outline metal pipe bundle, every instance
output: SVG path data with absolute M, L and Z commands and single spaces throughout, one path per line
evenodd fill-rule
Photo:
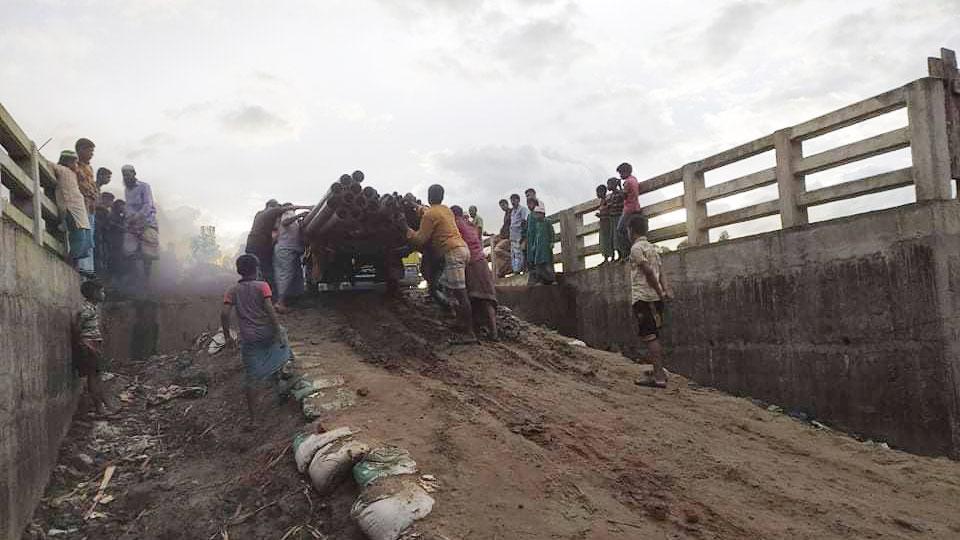
M 356 175 L 344 175 L 331 185 L 327 193 L 306 218 L 304 231 L 306 237 L 312 244 L 334 248 L 370 250 L 380 248 L 386 249 L 396 247 L 405 243 L 406 226 L 401 199 L 396 193 L 381 195 L 372 185 L 361 186 Z M 362 172 L 358 178 L 363 179 Z

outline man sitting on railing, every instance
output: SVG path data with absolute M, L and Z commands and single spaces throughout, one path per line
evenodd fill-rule
M 76 269 L 79 260 L 89 257 L 93 247 L 93 233 L 91 229 L 85 199 L 79 188 L 77 172 L 78 168 L 78 156 L 73 150 L 63 150 L 60 155 L 58 163 L 52 165 L 57 181 L 55 196 L 56 202 L 63 216 L 68 235 L 69 255 Z M 89 273 L 86 277 L 92 277 Z

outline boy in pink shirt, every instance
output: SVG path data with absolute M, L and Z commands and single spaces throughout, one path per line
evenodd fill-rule
M 621 245 L 626 246 L 631 245 L 629 236 L 628 225 L 631 215 L 640 212 L 639 195 L 639 182 L 632 174 L 632 166 L 628 163 L 622 163 L 616 169 L 623 181 L 623 191 L 624 197 L 623 212 L 617 226 L 617 233 L 621 240 Z M 629 260 L 629 251 L 626 259 L 621 258 L 621 261 Z

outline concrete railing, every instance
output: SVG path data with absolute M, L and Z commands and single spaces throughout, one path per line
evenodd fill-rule
M 779 214 L 783 229 L 807 224 L 810 207 L 911 185 L 915 186 L 917 202 L 949 199 L 951 195 L 951 177 L 960 178 L 960 88 L 955 52 L 941 48 L 941 58 L 929 58 L 930 76 L 793 126 L 687 164 L 677 169 L 640 182 L 641 195 L 679 184 L 683 186 L 682 194 L 645 206 L 641 213 L 650 218 L 685 209 L 685 222 L 650 230 L 649 239 L 656 242 L 686 237 L 689 247 L 709 244 L 708 230 Z M 599 232 L 599 222 L 584 224 L 584 215 L 599 208 L 595 199 L 555 213 L 547 218 L 552 222 L 559 222 L 560 257 L 565 273 L 585 269 L 585 257 L 600 253 L 599 244 L 585 245 L 585 237 Z M 805 176 L 909 147 L 912 159 L 912 166 L 813 190 L 806 190 Z M 902 108 L 907 108 L 908 126 L 810 155 L 803 155 L 802 142 Z M 775 152 L 775 166 L 706 187 L 704 173 L 739 162 L 770 150 Z M 778 187 L 778 198 L 711 215 L 706 208 L 708 202 L 774 184 Z
M 62 256 L 66 254 L 63 236 L 59 229 L 60 213 L 54 201 L 56 180 L 52 170 L 46 160 L 41 157 L 35 143 L 29 139 L 5 108 L 0 103 L 0 182 L 9 193 L 9 200 L 0 201 L 0 215 L 7 218 L 33 236 L 38 244 L 50 249 Z

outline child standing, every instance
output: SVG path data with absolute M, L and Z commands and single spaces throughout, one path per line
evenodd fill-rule
M 272 292 L 267 282 L 258 280 L 259 260 L 253 254 L 244 254 L 237 258 L 236 268 L 242 279 L 226 291 L 221 316 L 222 327 L 227 347 L 231 348 L 236 345 L 230 332 L 230 313 L 234 308 L 237 314 L 240 342 L 240 351 L 246 374 L 245 385 L 247 405 L 251 425 L 255 424 L 257 418 L 258 392 L 257 386 L 274 386 L 279 380 L 279 373 L 286 362 L 292 359 L 292 354 L 287 342 L 285 331 L 280 325 L 272 300 Z
M 663 349 L 658 337 L 663 323 L 664 301 L 670 299 L 671 294 L 662 271 L 661 258 L 654 245 L 649 242 L 646 236 L 648 224 L 646 218 L 641 215 L 633 215 L 628 223 L 628 229 L 632 243 L 630 254 L 631 276 L 631 295 L 632 309 L 637 322 L 639 340 L 647 345 L 649 359 L 653 366 L 653 381 L 638 380 L 637 384 L 666 388 L 667 384 L 667 376 L 663 366 Z
M 82 304 L 73 321 L 74 349 L 77 366 L 80 376 L 86 377 L 89 398 L 96 414 L 102 416 L 109 413 L 100 378 L 102 363 L 102 335 L 100 327 L 100 304 L 104 299 L 103 287 L 98 281 L 90 280 L 81 283 L 81 293 L 84 299 Z
M 614 177 L 610 177 L 607 182 L 607 193 L 608 233 L 617 255 L 612 260 L 624 260 L 628 246 L 624 246 L 620 236 L 617 232 L 617 226 L 623 212 L 624 202 L 624 192 L 620 189 L 621 183 L 621 179 Z
M 607 186 L 602 184 L 596 187 L 596 194 L 599 201 L 599 207 L 596 215 L 599 220 L 599 240 L 600 250 L 604 261 L 600 264 L 605 264 L 611 261 L 614 256 L 613 238 L 610 233 L 609 222 L 609 212 L 607 204 Z

